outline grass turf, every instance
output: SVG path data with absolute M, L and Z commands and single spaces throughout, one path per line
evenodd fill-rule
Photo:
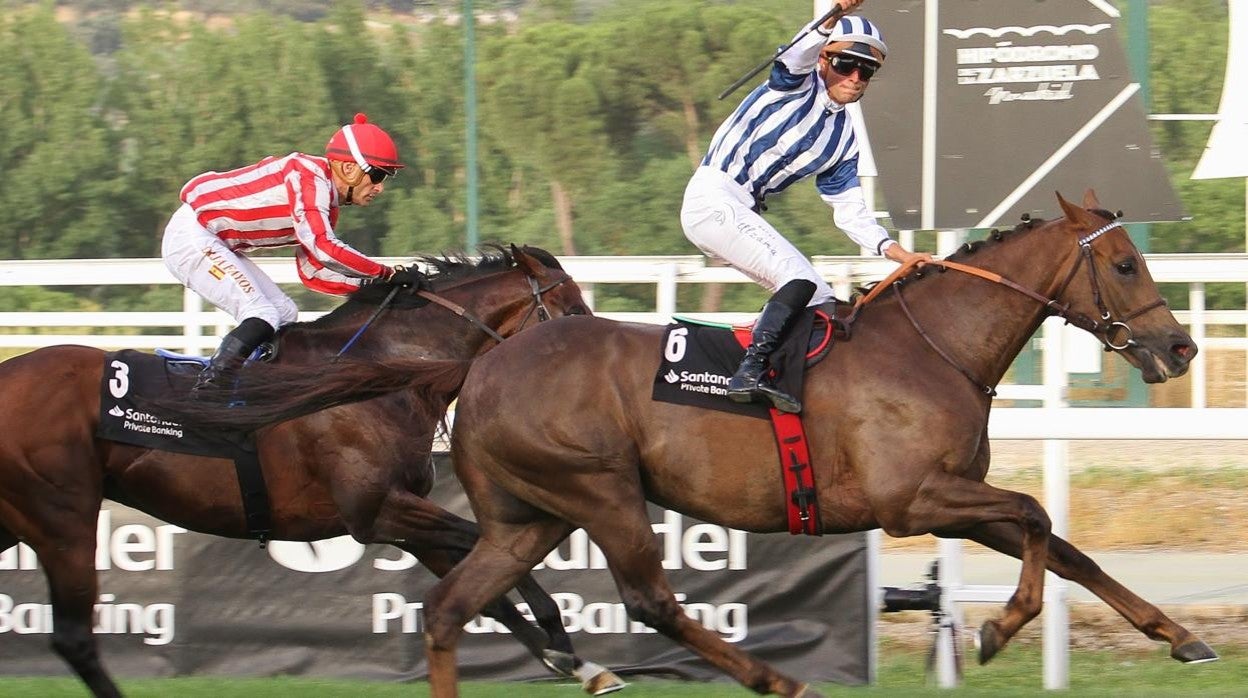
M 1248 645 L 1220 647 L 1221 661 L 1188 667 L 1171 660 L 1163 648 L 1149 654 L 1075 651 L 1071 655 L 1070 696 L 1248 696 Z M 938 689 L 925 681 L 923 654 L 889 647 L 886 643 L 881 649 L 878 680 L 875 686 L 852 688 L 824 684 L 817 687 L 827 696 L 879 695 L 916 696 L 977 695 L 999 697 L 1052 695 L 1043 689 L 1041 651 L 1029 647 L 1009 647 L 988 666 L 967 665 L 963 687 L 954 691 Z M 281 697 L 322 698 L 357 696 L 380 697 L 419 697 L 429 695 L 426 683 L 390 684 L 288 677 L 263 679 L 188 678 L 123 680 L 120 687 L 130 698 L 277 698 Z M 701 683 L 667 681 L 632 677 L 630 686 L 618 695 L 622 698 L 711 698 L 755 695 L 734 684 L 723 682 Z M 577 698 L 584 695 L 574 683 L 508 683 L 466 682 L 460 686 L 463 698 Z M 0 677 L 0 696 L 28 698 L 78 698 L 88 694 L 79 682 L 66 678 L 28 678 Z

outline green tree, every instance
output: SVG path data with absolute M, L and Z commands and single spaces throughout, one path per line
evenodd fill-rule
M 116 193 L 117 181 L 114 144 L 102 116 L 101 77 L 87 51 L 55 19 L 48 7 L 39 7 L 0 15 L 0 121 L 6 136 L 0 144 L 0 167 L 5 173 L 6 184 L 0 191 L 0 206 L 7 212 L 0 224 L 0 245 L 9 258 L 118 256 L 124 236 L 116 211 L 107 205 Z
M 1190 2 L 1156 4 L 1149 9 L 1152 111 L 1159 113 L 1217 113 L 1227 59 L 1229 15 L 1226 3 L 1220 0 L 1194 0 Z M 1204 151 L 1212 126 L 1212 122 L 1166 121 L 1155 124 L 1152 131 L 1166 159 L 1170 175 L 1193 220 L 1152 226 L 1152 251 L 1160 253 L 1243 252 L 1245 236 L 1244 183 L 1241 179 L 1192 180 L 1190 176 Z M 1243 284 L 1209 286 L 1206 295 L 1211 308 L 1244 308 Z M 1172 289 L 1177 307 L 1185 307 L 1186 299 L 1180 289 Z
M 586 30 L 572 25 L 551 23 L 530 27 L 507 39 L 489 59 L 507 68 L 488 72 L 481 80 L 484 89 L 492 98 L 482 106 L 482 122 L 510 158 L 540 174 L 548 188 L 560 243 L 558 253 L 569 255 L 579 253 L 573 227 L 579 199 L 600 182 L 615 176 L 615 159 L 607 142 L 601 86 L 596 76 L 602 66 L 587 59 L 592 41 Z

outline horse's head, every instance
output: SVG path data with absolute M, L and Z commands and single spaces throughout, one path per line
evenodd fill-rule
M 1146 383 L 1159 383 L 1184 374 L 1197 351 L 1196 345 L 1166 306 L 1142 256 L 1114 215 L 1102 209 L 1093 191 L 1089 188 L 1080 207 L 1057 195 L 1065 217 L 1064 222 L 1071 244 L 1079 247 L 1079 255 L 1056 299 L 1067 307 L 1065 314 L 1071 322 L 1089 331 L 1103 343 L 1107 351 L 1115 351 L 1140 370 Z
M 542 320 L 557 316 L 592 313 L 578 287 L 552 254 L 535 247 L 486 245 L 476 260 L 461 255 L 425 256 L 414 260 L 424 268 L 425 276 L 420 285 L 369 284 L 352 294 L 348 302 L 310 324 L 291 325 L 287 330 L 282 351 L 313 358 L 329 350 L 338 351 L 351 346 L 350 357 L 407 353 L 414 347 L 431 356 L 471 356 L 492 347 L 494 343 Z M 290 342 L 297 334 L 302 340 Z
M 510 255 L 517 267 L 523 271 L 527 278 L 537 320 L 541 321 L 565 315 L 592 315 L 591 311 L 582 295 L 580 288 L 552 254 L 539 248 L 527 246 L 518 248 L 514 244 L 510 246 Z M 515 330 L 523 329 L 528 323 L 527 315 Z
M 417 294 L 423 299 L 447 309 L 472 324 L 482 333 L 478 338 L 499 341 L 541 321 L 565 315 L 592 314 L 579 288 L 552 254 L 536 247 L 486 245 L 479 259 L 428 256 L 420 259 L 428 273 L 429 288 Z M 440 320 L 437 309 L 422 316 L 422 322 L 455 320 L 454 316 L 444 312 Z M 486 344 L 482 351 L 493 345 Z

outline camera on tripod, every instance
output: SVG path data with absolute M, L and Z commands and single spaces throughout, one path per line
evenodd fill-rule
M 933 562 L 927 577 L 929 581 L 920 589 L 905 589 L 894 587 L 883 587 L 882 607 L 881 612 L 890 613 L 905 611 L 928 611 L 934 613 L 940 612 L 941 606 L 941 588 L 938 582 L 938 562 Z

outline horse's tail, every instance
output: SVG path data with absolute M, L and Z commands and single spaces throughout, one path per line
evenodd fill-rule
M 252 431 L 261 427 L 296 418 L 336 406 L 370 399 L 403 390 L 414 390 L 418 399 L 428 404 L 441 400 L 444 405 L 457 394 L 471 365 L 469 360 L 395 360 L 374 361 L 340 360 L 320 366 L 287 364 L 250 364 L 237 372 L 234 386 L 227 380 L 220 386 L 201 387 L 194 398 L 152 400 L 150 405 L 163 417 L 174 419 L 192 428 Z

